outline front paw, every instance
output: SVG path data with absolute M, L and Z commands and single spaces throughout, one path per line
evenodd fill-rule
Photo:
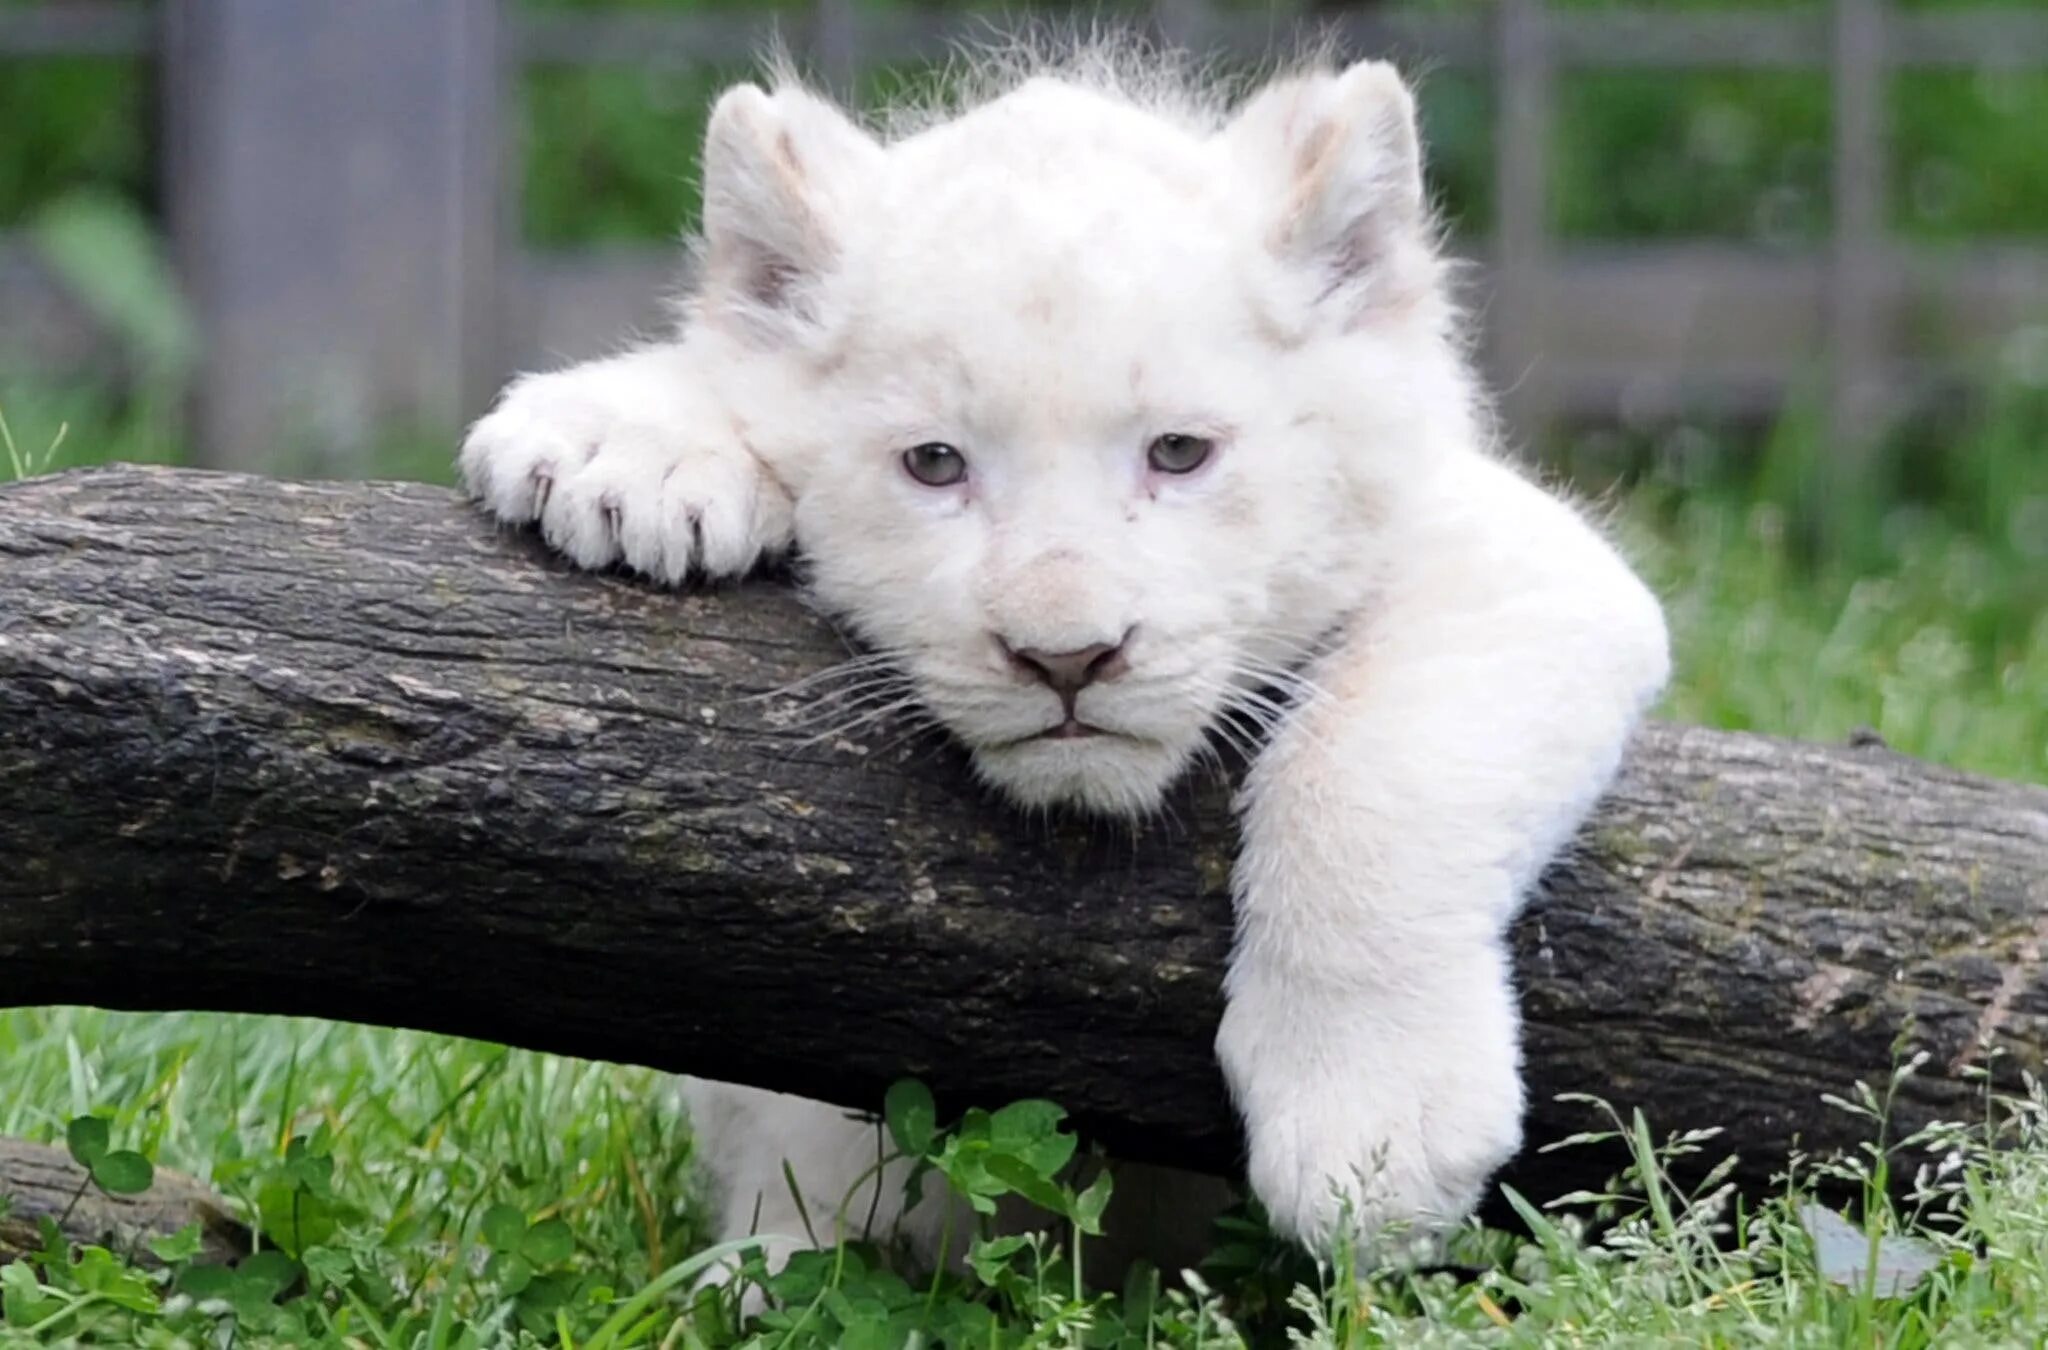
M 1364 1264 L 1423 1258 L 1476 1205 L 1491 1174 L 1518 1151 L 1523 1100 L 1511 1023 L 1484 1027 L 1418 1027 L 1416 1019 L 1356 1009 L 1320 1008 L 1289 999 L 1267 1001 L 1234 996 L 1219 1031 L 1217 1052 L 1248 1134 L 1248 1181 L 1276 1231 L 1325 1256 L 1346 1236 L 1358 1243 Z
M 618 373 L 593 366 L 526 378 L 511 385 L 494 409 L 471 429 L 459 456 L 466 489 L 500 519 L 516 525 L 537 522 L 548 543 L 583 567 L 600 568 L 619 563 L 665 583 L 677 585 L 694 573 L 715 578 L 743 574 L 763 556 L 787 548 L 794 528 L 788 495 L 733 431 L 710 418 L 682 420 L 669 409 L 652 418 L 619 388 Z

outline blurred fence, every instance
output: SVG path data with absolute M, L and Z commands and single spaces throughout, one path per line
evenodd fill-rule
M 1649 418 L 1691 409 L 1767 412 L 1796 390 L 1822 394 L 1846 453 L 1919 392 L 1962 376 L 2016 328 L 2048 319 L 2048 249 L 1986 243 L 1943 249 L 1905 246 L 1887 233 L 1885 82 L 1897 68 L 2048 66 L 2048 11 L 1903 11 L 1881 0 L 1841 0 L 1803 11 L 1552 10 L 1541 0 L 1502 0 L 1469 12 L 1368 7 L 1304 10 L 1222 8 L 1199 0 L 1162 0 L 1132 17 L 1166 40 L 1197 51 L 1260 55 L 1305 21 L 1334 30 L 1346 51 L 1490 73 L 1496 87 L 1494 236 L 1457 243 L 1473 260 L 1492 373 L 1524 433 L 1558 414 Z M 157 62 L 168 234 L 204 342 L 192 440 L 213 464 L 263 465 L 285 425 L 362 427 L 386 416 L 445 426 L 477 413 L 509 370 L 602 351 L 630 327 L 655 324 L 676 264 L 674 249 L 549 252 L 521 247 L 516 230 L 517 138 L 507 111 L 523 67 L 541 64 L 688 64 L 741 61 L 761 50 L 771 25 L 823 80 L 844 91 L 867 66 L 943 57 L 953 40 L 987 34 L 983 20 L 939 8 L 882 9 L 836 0 L 793 9 L 530 11 L 494 0 L 169 0 L 149 10 L 103 0 L 0 9 L 0 56 L 146 54 Z M 1832 90 L 1832 236 L 1804 251 L 1713 242 L 1567 245 L 1553 237 L 1546 195 L 1558 72 L 1584 68 L 1825 70 Z M 91 322 L 19 242 L 0 236 L 0 360 L 86 364 L 103 356 Z

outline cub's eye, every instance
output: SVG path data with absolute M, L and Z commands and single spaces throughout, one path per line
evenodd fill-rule
M 1215 442 L 1205 437 L 1183 434 L 1171 433 L 1155 438 L 1148 448 L 1147 459 L 1151 468 L 1163 473 L 1178 475 L 1190 473 L 1199 468 L 1208 460 L 1215 448 Z
M 954 486 L 966 477 L 967 467 L 964 457 L 956 448 L 943 443 L 931 442 L 915 446 L 903 453 L 902 462 L 907 472 L 919 483 L 933 487 Z

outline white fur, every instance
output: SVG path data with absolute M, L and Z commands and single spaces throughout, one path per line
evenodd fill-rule
M 1249 1181 L 1282 1231 L 1322 1246 L 1348 1211 L 1363 1238 L 1453 1224 L 1519 1142 L 1518 1020 L 1502 934 L 1525 890 L 1604 789 L 1634 723 L 1667 677 L 1667 643 L 1659 605 L 1592 526 L 1493 456 L 1424 204 L 1411 98 L 1388 66 L 1312 69 L 1272 82 L 1236 108 L 1159 65 L 1085 47 L 1062 63 L 1012 63 L 968 106 L 875 137 L 793 83 L 726 93 L 709 128 L 702 277 L 675 341 L 515 383 L 463 448 L 465 481 L 501 519 L 539 522 L 550 541 L 587 566 L 620 561 L 662 580 L 731 573 L 800 541 L 815 598 L 890 656 L 992 785 L 1020 804 L 1144 815 L 1236 711 L 1266 733 L 1242 797 L 1243 849 L 1235 879 L 1239 929 L 1217 1052 L 1249 1131 Z M 800 1231 L 780 1170 L 790 1160 L 818 1223 L 874 1155 L 873 1129 L 813 1103 L 700 1083 L 691 1089 L 731 1230 Z M 1129 669 L 1079 693 L 1078 716 L 1116 735 L 1029 740 L 1062 720 L 1057 698 L 1012 663 L 1002 647 L 1063 651 L 1122 640 Z M 903 470 L 902 451 L 930 440 L 958 446 L 970 466 L 963 484 L 928 488 Z M 1168 432 L 1214 438 L 1213 461 L 1183 478 L 1148 467 L 1147 444 Z M 928 1253 L 943 1211 L 902 1215 L 883 1203 Z

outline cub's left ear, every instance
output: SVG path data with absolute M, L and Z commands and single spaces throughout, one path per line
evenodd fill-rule
M 839 262 L 843 244 L 884 157 L 882 147 L 826 100 L 790 83 L 770 94 L 749 83 L 724 92 L 713 109 L 704 150 L 705 295 L 714 312 L 731 314 L 758 336 L 786 340 L 816 320 L 816 296 Z
M 1284 260 L 1319 269 L 1326 277 L 1326 297 L 1349 293 L 1356 302 L 1396 303 L 1433 283 L 1435 275 L 1414 102 L 1409 88 L 1389 63 L 1364 60 L 1337 74 L 1322 73 L 1288 79 L 1267 87 L 1249 101 L 1223 132 L 1229 149 L 1245 171 L 1262 180 L 1273 210 L 1268 243 Z

